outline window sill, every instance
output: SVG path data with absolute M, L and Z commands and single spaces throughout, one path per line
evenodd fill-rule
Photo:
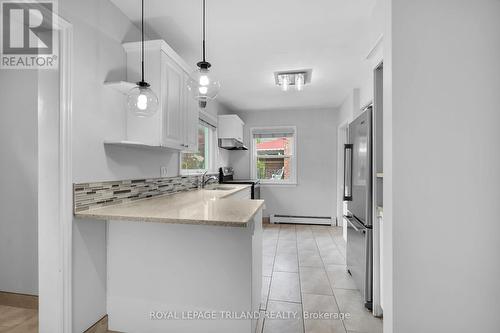
M 260 184 L 261 186 L 268 187 L 295 187 L 298 185 L 297 182 L 284 182 L 280 183 L 276 182 L 263 182 L 261 179 Z
M 218 174 L 218 171 L 208 170 L 208 172 L 205 170 L 200 170 L 196 171 L 180 171 L 179 175 L 182 176 L 201 176 L 206 173 L 208 175 Z

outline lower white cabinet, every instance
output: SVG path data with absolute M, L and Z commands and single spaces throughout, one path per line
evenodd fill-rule
M 246 188 L 231 195 L 226 197 L 226 198 L 237 199 L 251 199 L 251 188 L 250 186 Z
M 124 332 L 206 332 L 229 333 L 256 333 L 257 319 L 224 320 L 220 318 L 221 311 L 235 314 L 258 313 L 262 296 L 262 213 L 260 209 L 246 227 L 211 226 L 191 224 L 147 223 L 136 221 L 109 221 L 107 225 L 107 310 L 110 330 Z M 204 311 L 208 314 L 215 313 L 217 318 L 210 320 L 183 317 L 183 313 L 188 315 L 194 311 Z M 152 320 L 151 312 L 161 314 L 167 312 L 179 316 L 178 320 Z
M 197 134 L 199 114 L 199 109 L 197 103 L 191 96 L 187 88 L 187 84 L 189 77 L 190 68 L 167 43 L 162 40 L 145 41 L 145 81 L 151 84 L 151 88 L 157 95 L 159 99 L 159 111 L 147 118 L 140 118 L 130 113 L 127 114 L 127 142 L 143 143 L 149 146 L 155 146 L 184 151 L 197 151 Z M 141 42 L 123 44 L 127 57 L 127 81 L 135 82 L 140 80 L 141 66 Z

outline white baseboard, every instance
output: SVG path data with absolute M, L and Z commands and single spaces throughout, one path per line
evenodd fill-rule
M 335 220 L 330 217 L 326 217 L 304 216 L 298 216 L 284 215 L 274 214 L 270 216 L 270 223 L 280 223 L 303 224 L 310 224 L 329 225 L 333 226 L 335 224 Z

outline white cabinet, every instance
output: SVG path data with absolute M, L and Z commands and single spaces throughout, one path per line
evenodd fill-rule
M 218 139 L 235 139 L 239 141 L 239 142 L 243 142 L 243 131 L 244 123 L 239 116 L 235 115 L 219 115 L 218 118 Z
M 189 77 L 190 68 L 171 47 L 162 40 L 145 41 L 145 81 L 151 84 L 151 88 L 157 95 L 159 99 L 159 111 L 147 118 L 139 118 L 129 112 L 127 114 L 127 142 L 142 143 L 146 145 L 185 151 L 197 151 L 197 134 L 199 111 L 196 101 L 191 97 L 187 88 L 187 81 Z M 140 81 L 141 69 L 141 42 L 123 44 L 127 57 L 127 81 L 132 82 Z
M 162 60 L 162 66 L 161 71 L 163 86 L 161 89 L 161 105 L 163 132 L 162 145 L 177 149 L 183 149 L 185 144 L 185 133 L 186 129 L 184 116 L 187 111 L 186 104 L 186 99 L 185 86 L 186 76 L 181 67 L 174 62 L 169 56 L 162 52 L 161 54 Z
M 184 143 L 187 145 L 186 150 L 191 151 L 198 151 L 198 127 L 200 116 L 200 111 L 199 106 L 197 101 L 188 94 L 185 99 L 187 107 L 187 111 L 185 114 L 185 120 L 187 123 L 185 133 Z
M 237 199 L 246 199 L 251 200 L 251 187 L 249 186 L 237 192 L 226 197 L 226 198 Z M 229 184 L 228 186 L 230 186 Z

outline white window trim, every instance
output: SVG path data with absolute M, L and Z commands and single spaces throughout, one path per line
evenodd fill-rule
M 217 172 L 216 168 L 217 164 L 218 153 L 217 152 L 218 148 L 217 141 L 217 128 L 211 129 L 209 127 L 209 133 L 208 144 L 211 149 L 209 149 L 208 162 L 209 166 L 208 169 L 182 169 L 182 154 L 187 152 L 179 152 L 179 174 L 182 176 L 192 176 L 201 175 L 208 171 L 208 173 L 215 173 Z
M 260 180 L 260 183 L 264 186 L 297 186 L 297 176 L 298 172 L 297 167 L 297 149 L 298 141 L 297 126 L 266 126 L 264 127 L 254 127 L 250 128 L 250 156 L 251 154 L 250 162 L 251 178 L 257 179 L 257 171 L 256 164 L 257 160 L 255 142 L 253 135 L 254 131 L 259 130 L 275 130 L 288 129 L 292 128 L 294 132 L 294 136 L 293 153 L 291 157 L 292 174 L 290 179 L 285 181 L 281 180 L 280 181 L 266 180 Z M 286 157 L 291 155 L 282 155 L 278 157 Z

